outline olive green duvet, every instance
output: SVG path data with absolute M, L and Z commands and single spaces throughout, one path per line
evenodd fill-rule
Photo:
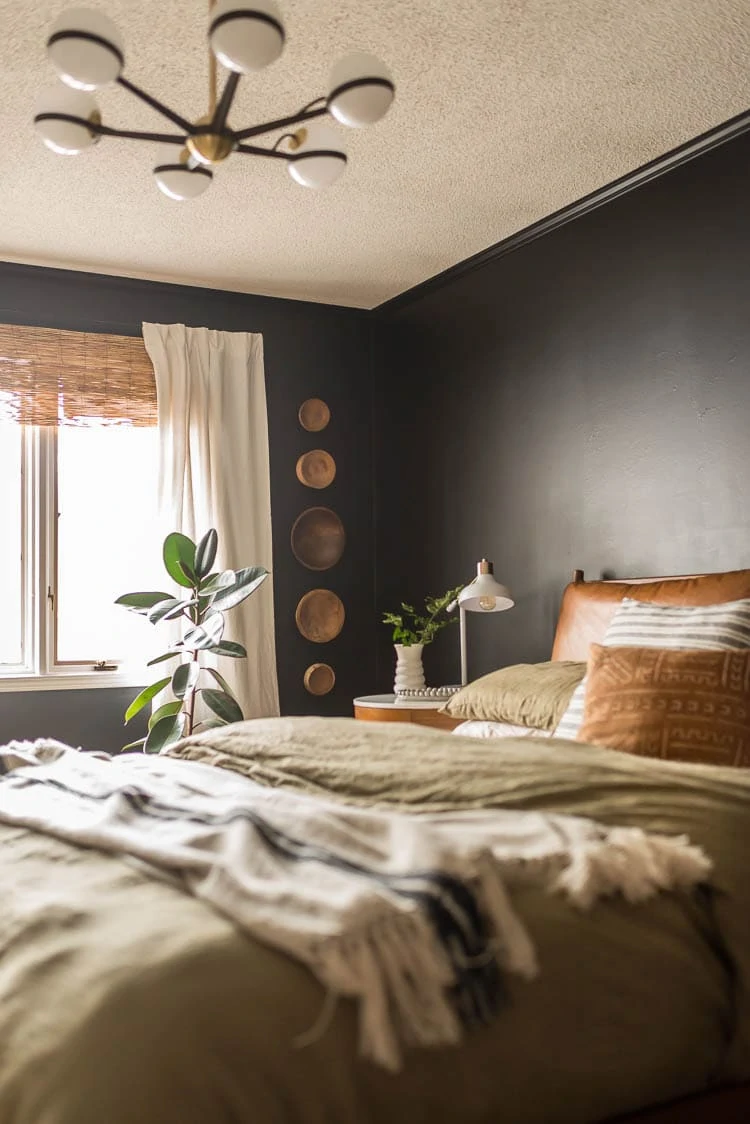
M 304 966 L 240 933 L 205 904 L 130 862 L 21 829 L 0 826 L 0 1124 L 460 1124 L 586 1124 L 750 1074 L 750 777 L 745 771 L 663 763 L 558 740 L 474 740 L 414 726 L 367 724 L 351 720 L 279 719 L 228 727 L 182 743 L 171 754 L 243 772 L 259 782 L 420 813 L 480 807 L 551 810 L 688 837 L 704 847 L 716 866 L 709 889 L 665 895 L 637 906 L 610 898 L 581 913 L 561 899 L 529 886 L 513 896 L 535 942 L 541 970 L 534 982 L 510 979 L 510 1002 L 489 1027 L 474 1031 L 458 1047 L 409 1051 L 402 1072 L 391 1074 L 358 1057 L 356 1011 L 348 1000 L 333 1004 Z

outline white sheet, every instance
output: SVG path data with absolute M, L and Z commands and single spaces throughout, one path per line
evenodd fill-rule
M 454 729 L 453 733 L 463 736 L 483 738 L 528 737 L 539 737 L 548 738 L 552 736 L 553 731 L 527 727 L 512 724 L 480 720 L 469 720 L 462 723 Z

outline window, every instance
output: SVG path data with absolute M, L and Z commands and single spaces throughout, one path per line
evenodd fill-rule
M 160 552 L 163 535 L 157 516 L 158 447 L 152 370 L 147 370 L 146 395 L 151 402 L 129 405 L 135 381 L 131 361 L 126 395 L 106 358 L 94 353 L 100 342 L 112 349 L 112 337 L 101 336 L 85 351 L 85 362 L 71 373 L 70 353 L 60 346 L 53 355 L 56 371 L 48 378 L 31 339 L 31 357 L 16 337 L 18 332 L 35 333 L 36 329 L 14 329 L 13 347 L 3 337 L 4 326 L 0 325 L 0 583 L 5 604 L 0 619 L 0 690 L 144 683 L 146 661 L 160 651 L 163 639 L 147 621 L 113 604 L 121 593 L 165 587 Z M 76 333 L 49 333 L 45 336 L 85 338 Z M 128 348 L 143 347 L 141 340 L 127 340 Z M 47 424 L 28 424 L 39 419 Z
M 4 426 L 0 428 L 0 526 L 2 533 L 0 552 L 0 587 L 4 592 L 4 608 L 0 633 L 0 667 L 21 665 L 24 661 L 24 630 L 23 608 L 25 600 L 23 555 L 24 533 L 23 475 L 24 457 L 23 433 L 20 427 Z

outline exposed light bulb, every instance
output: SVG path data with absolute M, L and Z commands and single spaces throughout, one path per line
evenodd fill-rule
M 478 599 L 479 609 L 485 611 L 494 611 L 496 607 L 496 598 L 493 596 L 483 596 Z

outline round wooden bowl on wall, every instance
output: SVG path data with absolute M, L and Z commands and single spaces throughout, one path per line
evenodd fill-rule
M 298 412 L 298 417 L 301 427 L 309 432 L 318 432 L 326 428 L 330 420 L 330 409 L 325 401 L 318 398 L 310 398 L 301 405 Z
M 345 545 L 345 531 L 340 519 L 333 511 L 325 507 L 311 507 L 302 512 L 293 525 L 291 533 L 291 549 L 296 559 L 308 569 L 316 571 L 326 570 L 334 566 L 341 558 Z
M 300 456 L 296 465 L 296 474 L 299 481 L 305 486 L 316 489 L 322 489 L 328 487 L 334 479 L 336 474 L 336 464 L 332 455 L 324 450 L 316 449 L 305 453 Z
M 336 594 L 326 589 L 314 589 L 305 594 L 300 600 L 297 606 L 295 616 L 297 627 L 302 636 L 315 643 L 326 643 L 337 637 L 342 630 L 345 619 L 344 605 Z
M 335 684 L 335 673 L 329 664 L 322 663 L 314 663 L 307 668 L 304 674 L 304 686 L 311 695 L 321 696 L 330 692 Z

